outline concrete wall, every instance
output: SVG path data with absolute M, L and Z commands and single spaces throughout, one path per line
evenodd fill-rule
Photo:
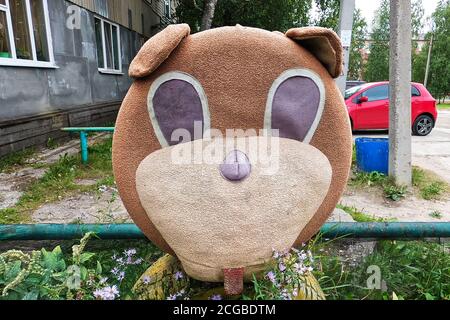
M 48 0 L 50 22 L 53 41 L 56 69 L 13 67 L 0 66 L 0 123 L 4 121 L 61 110 L 66 110 L 75 106 L 122 100 L 132 81 L 127 75 L 130 62 L 137 52 L 144 40 L 142 36 L 123 27 L 120 28 L 121 35 L 123 75 L 100 74 L 98 70 L 94 26 L 94 16 L 91 12 L 84 9 L 81 10 L 81 29 L 70 30 L 66 28 L 67 8 L 71 3 L 61 0 Z
M 102 74 L 98 71 L 94 25 L 94 13 L 85 9 L 81 9 L 81 29 L 70 30 L 66 27 L 67 7 L 74 4 L 63 0 L 48 0 L 49 16 L 52 35 L 56 69 L 4 66 L 0 66 L 0 155 L 36 144 L 33 140 L 32 131 L 26 137 L 18 134 L 11 134 L 17 131 L 14 126 L 18 125 L 22 126 L 37 119 L 52 119 L 59 114 L 64 115 L 72 114 L 72 118 L 78 118 L 74 114 L 79 110 L 84 116 L 85 121 L 78 121 L 77 125 L 89 125 L 93 122 L 98 125 L 101 121 L 99 115 L 104 114 L 100 109 L 107 108 L 108 112 L 105 121 L 109 121 L 115 117 L 111 115 L 111 105 L 115 108 L 116 112 L 132 81 L 128 76 L 129 65 L 145 40 L 143 36 L 120 25 L 123 75 Z M 68 116 L 66 121 L 58 120 L 50 126 L 53 131 L 62 126 L 72 125 Z M 30 124 L 30 128 L 36 127 L 36 136 L 40 136 L 39 143 L 45 140 L 45 131 L 40 130 L 38 126 Z M 85 112 L 94 114 L 95 121 L 90 121 Z

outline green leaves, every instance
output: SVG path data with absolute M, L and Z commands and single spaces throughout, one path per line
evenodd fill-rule
M 332 28 L 336 28 L 339 15 L 339 0 L 252 0 L 254 1 L 231 0 L 219 0 L 217 4 L 213 21 L 213 27 L 241 25 L 260 28 L 270 30 L 286 31 L 291 28 L 306 26 L 312 24 L 319 25 Z M 193 33 L 198 32 L 200 28 L 204 5 L 204 0 L 181 0 L 176 11 L 176 16 L 179 23 L 188 23 Z M 311 19 L 310 10 L 314 1 L 321 12 L 316 20 Z
M 14 262 L 8 266 L 4 275 L 4 279 L 6 283 L 10 282 L 11 281 L 17 277 L 21 270 L 21 265 L 22 265 L 21 261 L 16 261 Z
M 91 260 L 95 255 L 95 253 L 84 253 L 80 255 L 80 264 L 84 264 Z
M 82 297 L 85 299 L 93 299 L 93 292 L 100 281 L 103 269 L 99 261 L 91 263 L 97 254 L 83 251 L 85 246 L 92 234 L 87 234 L 80 243 L 72 248 L 75 254 L 72 258 L 72 263 L 69 267 L 64 259 L 65 255 L 59 246 L 54 249 L 50 252 L 45 249 L 37 252 L 29 253 L 25 253 L 18 251 L 10 251 L 0 255 L 0 292 L 4 294 L 0 299 L 29 300 L 48 300 L 71 299 L 75 297 Z M 87 284 L 89 280 L 90 285 Z
M 389 199 L 393 201 L 399 201 L 405 198 L 406 194 L 408 190 L 406 186 L 399 186 L 392 184 L 384 186 L 384 192 L 387 199 Z
M 370 38 L 372 41 L 369 45 L 369 52 L 368 61 L 365 68 L 365 81 L 370 82 L 382 81 L 389 80 L 389 66 L 390 62 L 389 58 L 390 52 L 389 44 L 390 34 L 390 8 L 388 0 L 383 0 L 376 13 L 373 23 L 373 29 Z M 411 6 L 413 14 L 412 15 L 412 30 L 413 38 L 417 38 L 423 28 L 423 17 L 424 11 L 422 3 L 422 0 L 413 0 Z M 412 45 L 412 52 L 413 60 L 416 60 L 415 53 L 417 44 L 413 42 Z M 421 79 L 415 81 L 423 82 L 423 78 Z
M 60 247 L 56 247 L 52 252 L 48 252 L 44 249 L 41 250 L 42 254 L 43 260 L 41 264 L 44 268 L 53 272 L 60 272 L 66 269 L 66 264 L 63 258 L 62 257 L 62 251 Z
M 352 41 L 350 55 L 349 66 L 348 79 L 353 80 L 357 80 L 362 79 L 364 63 L 362 52 L 365 46 L 365 41 L 367 34 L 367 22 L 362 14 L 360 9 L 356 9 L 354 13 L 354 19 L 352 37 Z

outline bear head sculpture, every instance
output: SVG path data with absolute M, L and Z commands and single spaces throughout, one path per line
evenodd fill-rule
M 170 26 L 149 40 L 142 48 L 130 66 L 129 73 L 135 79 L 120 109 L 113 144 L 113 163 L 116 180 L 122 200 L 134 221 L 151 241 L 161 249 L 179 258 L 187 274 L 198 280 L 216 282 L 243 281 L 262 269 L 271 258 L 274 250 L 282 251 L 307 241 L 316 233 L 333 212 L 346 186 L 351 164 L 352 146 L 350 123 L 342 96 L 333 79 L 342 73 L 342 47 L 336 34 L 328 29 L 312 27 L 291 29 L 285 34 L 240 26 L 219 28 L 191 35 L 188 24 Z M 224 135 L 223 141 L 232 148 L 219 155 L 219 162 L 196 161 L 196 156 L 214 141 L 212 131 Z M 245 136 L 260 145 L 268 145 L 269 154 L 276 154 L 276 164 L 272 168 L 256 157 L 248 143 L 237 146 Z M 231 128 L 254 133 L 232 138 L 226 134 Z M 174 157 L 183 153 L 192 156 L 190 161 L 174 161 Z M 263 136 L 259 132 L 273 132 Z

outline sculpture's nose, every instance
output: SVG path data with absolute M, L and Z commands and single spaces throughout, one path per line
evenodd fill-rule
M 234 150 L 228 155 L 220 167 L 220 171 L 223 177 L 230 181 L 236 182 L 245 180 L 249 176 L 251 172 L 251 165 L 249 159 L 246 154 L 238 150 Z

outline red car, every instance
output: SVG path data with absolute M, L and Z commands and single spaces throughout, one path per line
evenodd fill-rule
M 346 91 L 345 96 L 346 103 L 352 126 L 352 130 L 362 130 L 383 129 L 385 130 L 389 128 L 389 82 L 378 82 L 376 83 L 369 83 L 354 87 Z M 412 97 L 412 128 L 413 134 L 420 136 L 425 136 L 431 133 L 436 123 L 437 117 L 437 105 L 436 101 L 422 84 L 416 83 L 412 83 L 411 89 Z

